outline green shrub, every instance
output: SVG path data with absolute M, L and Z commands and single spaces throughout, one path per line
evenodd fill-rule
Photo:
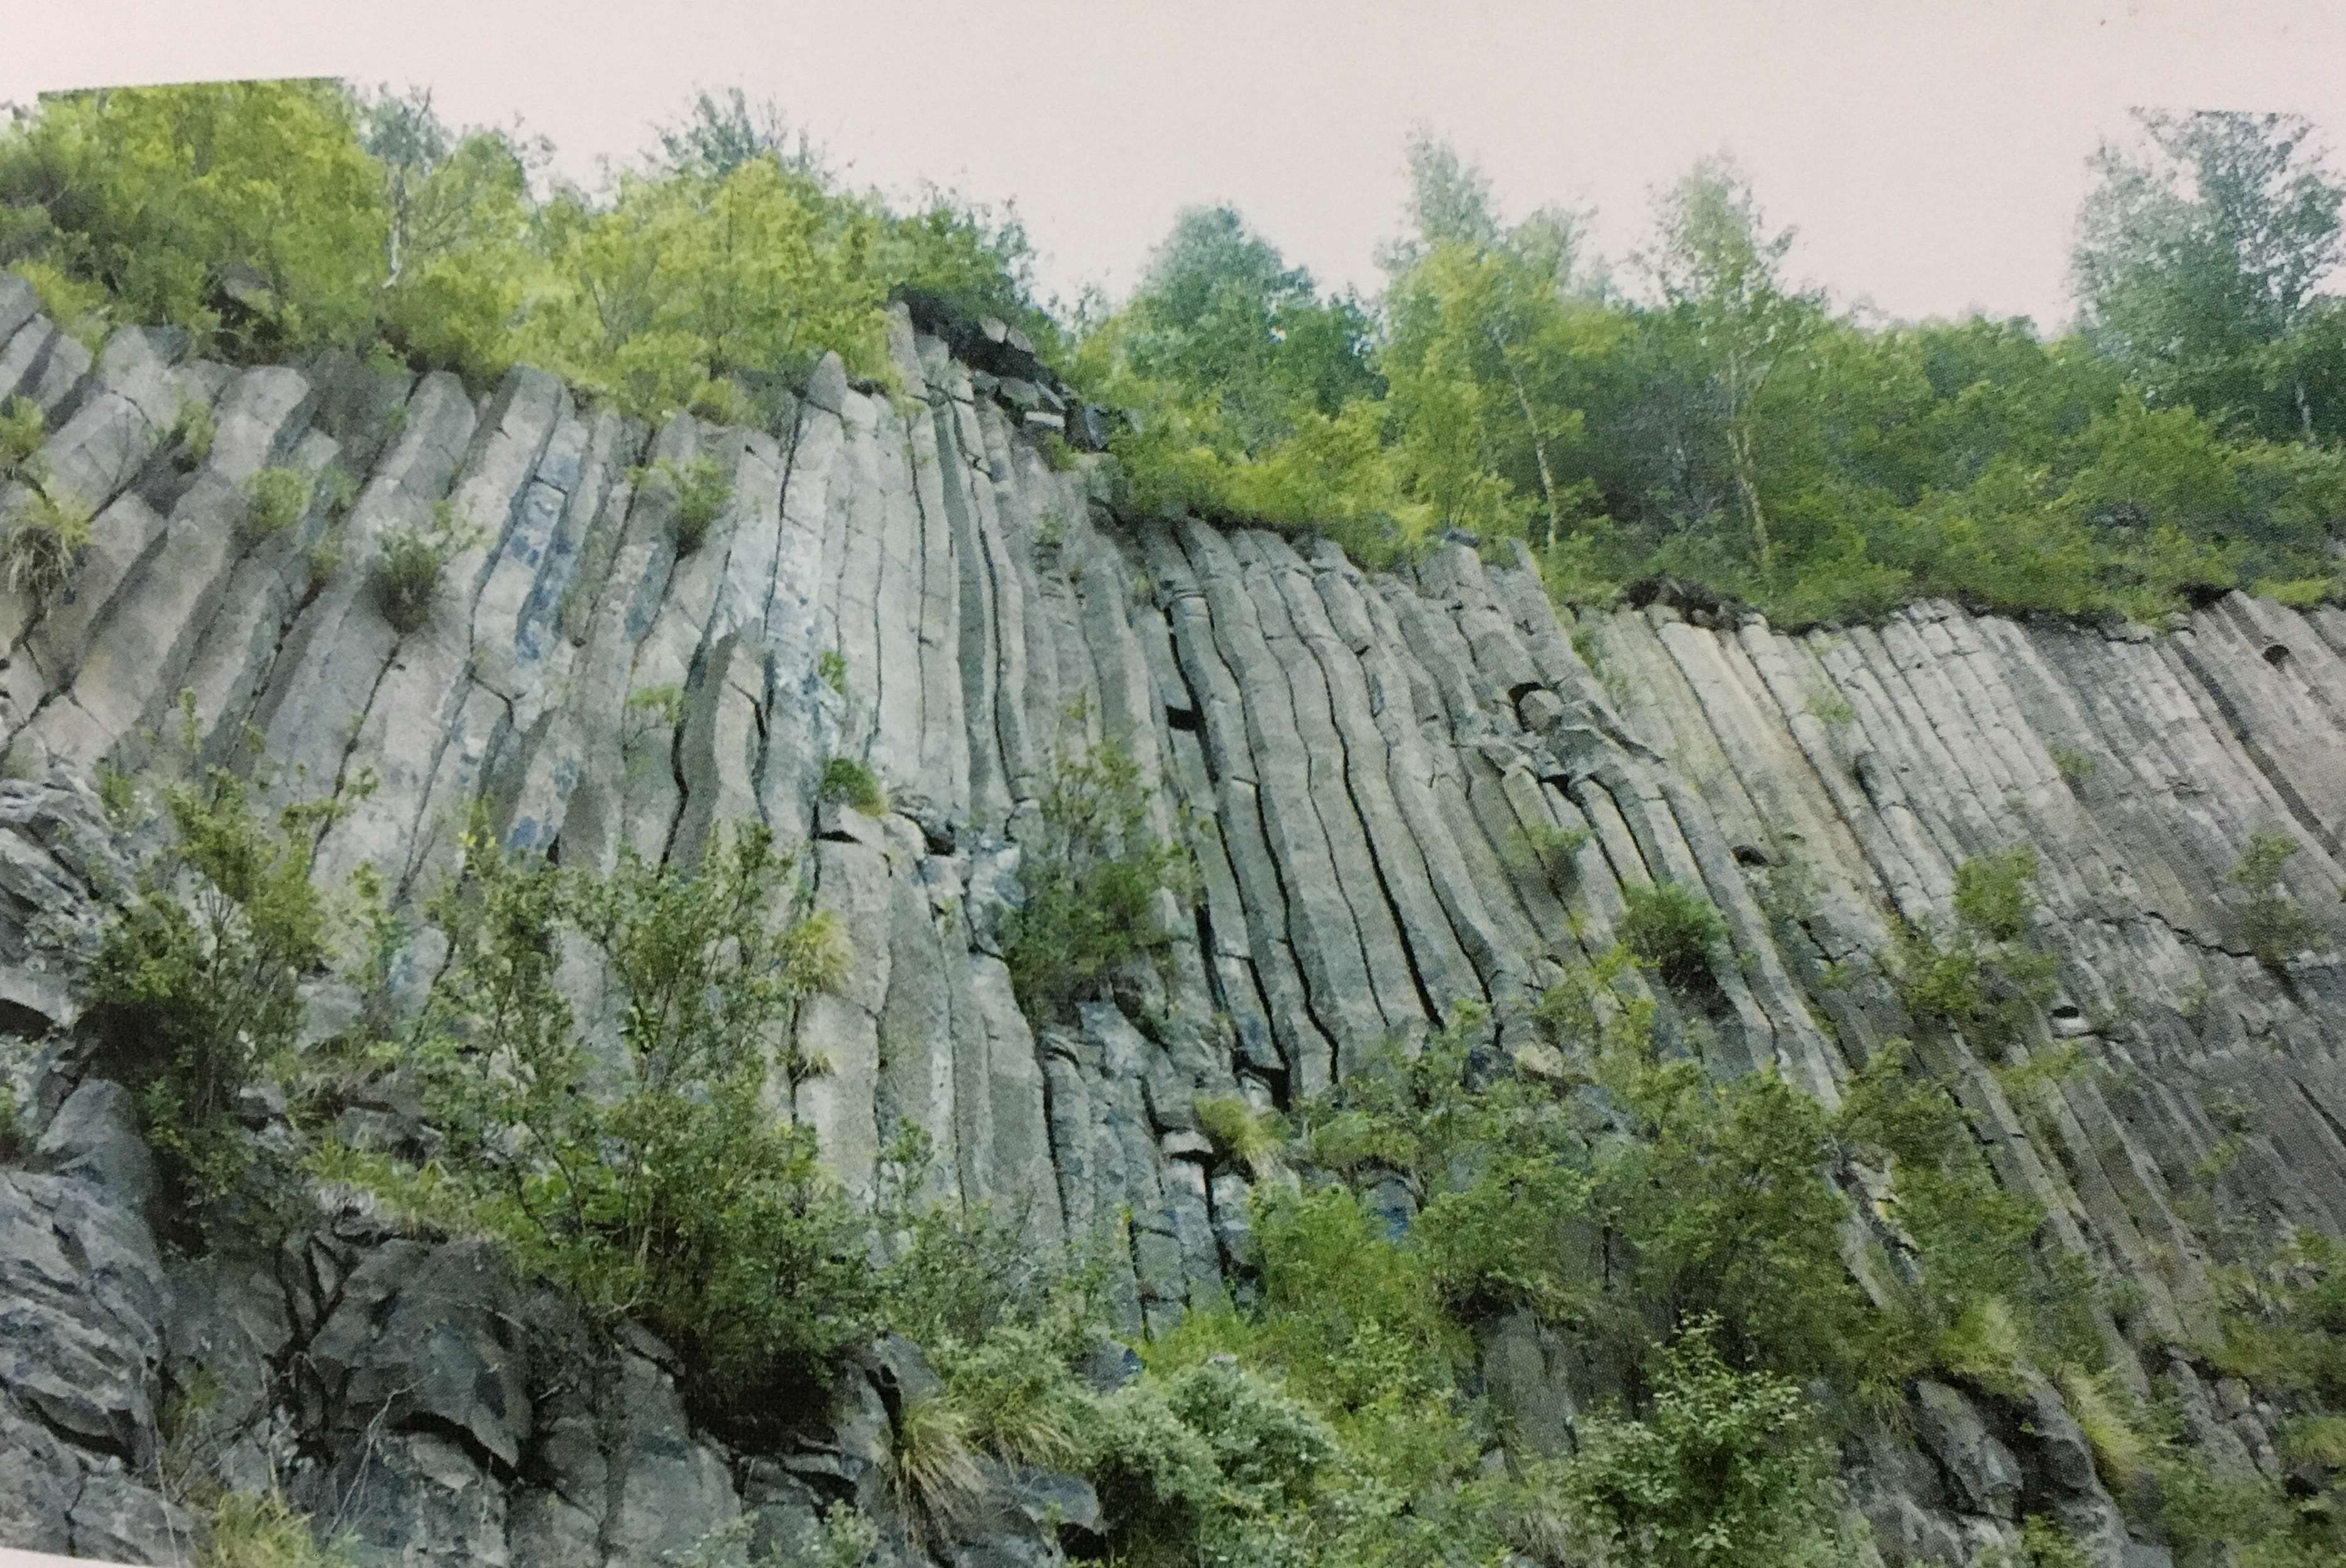
M 774 1417 L 778 1388 L 806 1388 L 876 1327 L 879 1293 L 862 1222 L 819 1166 L 810 1130 L 775 1119 L 767 1103 L 770 1043 L 805 995 L 838 982 L 848 961 L 832 919 L 788 910 L 789 863 L 762 828 L 742 827 L 710 848 L 697 871 L 647 865 L 629 853 L 601 881 L 502 852 L 479 834 L 468 840 L 461 878 L 432 903 L 432 919 L 449 933 L 451 959 L 402 1051 L 444 1142 L 420 1168 L 366 1152 L 331 1150 L 322 1168 L 420 1217 L 493 1239 L 522 1271 L 555 1279 L 599 1323 L 634 1317 L 662 1335 L 685 1358 L 692 1396 L 712 1417 L 750 1425 Z M 582 1038 L 555 974 L 566 932 L 600 955 L 619 1008 L 617 1050 L 607 1061 Z
M 241 529 L 250 539 L 263 540 L 281 535 L 294 527 L 310 509 L 313 494 L 313 482 L 311 476 L 292 468 L 271 467 L 258 471 L 244 483 L 247 508 Z
M 387 623 L 402 636 L 415 632 L 430 622 L 439 596 L 445 565 L 465 546 L 465 539 L 458 534 L 444 509 L 436 514 L 432 530 L 396 526 L 382 531 L 375 570 L 375 586 L 379 606 Z
M 1198 1125 L 1224 1157 L 1242 1166 L 1257 1178 L 1268 1177 L 1278 1166 L 1285 1134 L 1274 1112 L 1258 1112 L 1238 1095 L 1199 1097 L 1193 1108 Z
M 2035 902 L 2033 886 L 2038 864 L 2033 845 L 2021 844 L 1999 852 L 1967 859 L 1957 867 L 1952 902 L 1959 923 L 1997 942 L 2014 942 L 2025 934 Z
M 826 648 L 818 655 L 816 667 L 818 677 L 837 694 L 843 697 L 847 695 L 847 666 L 843 656 L 839 650 Z
M 705 542 L 712 526 L 731 500 L 732 491 L 729 477 L 722 464 L 709 453 L 699 453 L 682 463 L 665 458 L 637 473 L 638 486 L 659 481 L 673 490 L 675 497 L 674 533 L 677 552 L 680 556 L 696 553 Z
M 1158 903 L 1160 894 L 1188 891 L 1190 861 L 1181 844 L 1156 838 L 1149 822 L 1150 799 L 1137 764 L 1121 746 L 1106 741 L 1086 751 L 1057 750 L 1041 798 L 1037 823 L 1021 841 L 1019 873 L 1022 899 L 1005 920 L 1003 954 L 1023 1012 L 1038 1021 L 1057 1017 L 1096 990 L 1114 970 L 1159 942 Z
M 177 460 L 183 468 L 190 469 L 199 467 L 209 460 L 217 433 L 216 417 L 211 404 L 199 400 L 190 400 L 180 402 L 168 439 L 175 449 Z
M 329 958 L 332 932 L 326 903 L 311 881 L 311 849 L 327 808 L 315 805 L 291 807 L 271 823 L 252 809 L 247 784 L 223 770 L 213 770 L 197 783 L 169 787 L 162 797 L 171 831 L 169 846 L 147 871 L 138 893 L 106 928 L 88 981 L 92 1019 L 114 1071 L 138 1094 L 147 1134 L 172 1192 L 192 1204 L 240 1196 L 257 1151 L 237 1119 L 241 1094 L 271 1076 L 298 1037 L 302 1013 L 299 984 Z
M 1620 940 L 1639 961 L 1673 986 L 1684 988 L 1708 978 L 1714 954 L 1728 942 L 1729 930 L 1723 916 L 1707 896 L 1696 889 L 1677 882 L 1660 881 L 1645 884 L 1627 884 L 1622 889 L 1627 908 L 1619 925 Z
M 2248 848 L 2230 872 L 2230 880 L 2249 894 L 2242 924 L 2252 952 L 2265 966 L 2277 967 L 2320 940 L 2321 929 L 2293 899 L 2281 891 L 2280 881 L 2287 861 L 2299 852 L 2300 846 L 2289 835 L 2262 829 L 2252 834 Z
M 93 517 L 88 506 L 43 487 L 35 489 L 19 511 L 15 526 L 0 543 L 0 577 L 10 592 L 26 596 L 36 605 L 44 605 L 69 583 L 81 550 L 90 543 Z
M 1575 859 L 1593 836 L 1586 827 L 1567 827 L 1547 822 L 1522 824 L 1514 830 L 1514 857 L 1520 865 L 1541 875 L 1559 895 L 1570 890 L 1576 878 Z
M 46 420 L 40 406 L 31 399 L 17 395 L 0 406 L 0 480 L 25 475 L 46 438 Z
M 2026 1035 L 2037 1010 L 2052 996 L 2058 959 L 2025 942 L 2034 911 L 2036 860 L 2033 848 L 2025 844 L 1964 860 L 1955 871 L 1953 929 L 1943 942 L 1924 930 L 1902 931 L 1895 963 L 1888 965 L 1903 1003 L 1916 1020 L 1956 1030 L 1994 1055 L 2010 1048 Z
M 820 793 L 822 799 L 842 801 L 865 815 L 876 818 L 887 814 L 890 798 L 872 769 L 866 764 L 852 758 L 836 757 L 827 759 L 821 777 Z
M 1835 1530 L 1829 1485 L 1829 1451 L 1817 1435 L 1815 1415 L 1797 1384 L 1767 1372 L 1738 1370 L 1719 1356 L 1708 1326 L 1698 1319 L 1683 1329 L 1658 1363 L 1650 1407 L 1641 1420 L 1599 1416 L 1581 1421 L 1578 1451 L 1545 1472 L 1556 1496 L 1571 1516 L 1587 1560 L 1634 1562 L 1658 1568 L 1796 1568 L 1831 1559 Z

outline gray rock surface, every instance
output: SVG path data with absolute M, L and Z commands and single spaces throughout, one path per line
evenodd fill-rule
M 477 398 L 453 376 L 204 365 L 168 334 L 120 333 L 96 363 L 0 272 L 0 386 L 51 411 L 47 459 L 100 519 L 71 591 L 52 606 L 0 606 L 0 1029 L 29 1038 L 74 1022 L 103 910 L 133 862 L 88 788 L 103 764 L 158 782 L 191 763 L 157 738 L 189 692 L 199 761 L 268 759 L 270 803 L 339 792 L 347 809 L 321 836 L 321 879 L 372 865 L 410 915 L 438 885 L 476 801 L 507 845 L 607 868 L 624 848 L 688 860 L 731 821 L 771 825 L 855 952 L 847 983 L 800 1010 L 795 1044 L 818 1070 L 774 1094 L 858 1196 L 901 1118 L 936 1144 L 931 1199 L 1018 1213 L 1038 1245 L 1097 1240 L 1125 1332 L 1162 1332 L 1248 1279 L 1246 1186 L 1198 1135 L 1200 1096 L 1290 1107 L 1475 1003 L 1491 1008 L 1482 1054 L 1569 1075 L 1576 1047 L 1534 1042 L 1525 1017 L 1540 991 L 1607 946 L 1627 890 L 1662 876 L 1702 889 L 1729 926 L 1706 1018 L 1663 993 L 1663 1028 L 1727 1074 L 1770 1066 L 1828 1103 L 1883 1043 L 1917 1033 L 1883 973 L 1900 922 L 1943 928 L 1964 859 L 2027 842 L 2062 993 L 2022 1049 L 2072 1047 L 2093 1070 L 2010 1092 L 1969 1040 L 1929 1040 L 2004 1182 L 2045 1204 L 2051 1235 L 2140 1304 L 2104 1331 L 2178 1400 L 2204 1452 L 2254 1471 L 2273 1451 L 2272 1417 L 2179 1355 L 2212 1328 L 2210 1270 L 2241 1233 L 2346 1232 L 2345 613 L 2225 596 L 2168 632 L 2018 621 L 1924 602 L 1872 626 L 1789 634 L 1669 608 L 1556 611 L 1526 556 L 1492 562 L 1454 539 L 1395 575 L 1261 531 L 1114 517 L 1032 445 L 1026 414 L 1105 433 L 1017 345 L 907 300 L 890 337 L 906 404 L 860 391 L 826 358 L 773 434 L 677 420 L 648 432 L 525 370 Z M 284 1257 L 165 1268 L 139 1217 L 148 1183 L 121 1095 L 95 1083 L 37 1105 L 38 1144 L 0 1185 L 0 1532 L 11 1543 L 154 1555 L 180 1523 L 146 1504 L 163 1385 L 207 1368 L 233 1394 L 202 1420 L 217 1472 L 246 1481 L 280 1463 L 320 1505 L 348 1509 L 371 1559 L 630 1565 L 735 1522 L 779 1540 L 842 1498 L 884 1508 L 888 1404 L 866 1377 L 790 1455 L 731 1455 L 694 1429 L 654 1350 L 625 1352 L 590 1389 L 537 1377 L 515 1296 L 474 1248 L 331 1235 Z M 1030 1016 L 1012 993 L 1001 942 L 1056 755 L 1110 738 L 1134 758 L 1155 823 L 1195 853 L 1195 897 L 1161 901 L 1158 957 L 1066 1015 Z M 2046 1389 L 2019 1408 L 1939 1383 L 1916 1393 L 1912 1438 L 1877 1432 L 1844 1458 L 1885 1563 L 1955 1562 L 2008 1540 L 2024 1512 L 2053 1512 L 2109 1564 L 2133 1551 L 2076 1428 Z M 371 579 L 385 529 L 426 526 L 443 501 L 472 531 L 427 625 L 403 636 L 384 623 Z M 1608 1380 L 1525 1324 L 1494 1333 L 1488 1369 L 1547 1447 Z M 2296 840 L 2280 889 L 2314 920 L 2317 941 L 2270 966 L 2250 953 L 2234 865 L 2259 830 Z M 351 475 L 356 502 L 268 545 L 238 535 L 239 485 L 271 463 Z M 638 464 L 699 452 L 728 468 L 735 497 L 698 551 L 678 556 L 668 487 L 634 483 Z M 149 460 L 183 397 L 217 410 L 214 452 L 192 474 Z M 892 799 L 877 820 L 816 797 L 830 758 L 872 766 Z M 1025 1526 L 954 1546 L 969 1561 L 1046 1561 L 1056 1547 Z M 1525 831 L 1586 832 L 1567 867 L 1525 855 Z M 444 951 L 425 929 L 399 969 L 411 997 Z M 332 536 L 343 565 L 312 583 L 308 546 Z

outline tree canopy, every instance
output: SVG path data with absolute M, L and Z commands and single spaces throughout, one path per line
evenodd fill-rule
M 89 338 L 128 321 L 178 324 L 209 353 L 251 361 L 340 346 L 487 382 L 525 360 L 646 417 L 681 408 L 742 419 L 831 350 L 859 376 L 886 383 L 882 305 L 901 288 L 1016 325 L 1082 393 L 1129 414 L 1115 443 L 1124 503 L 1325 535 L 1377 565 L 1448 533 L 1533 548 L 1560 596 L 1596 601 L 1658 572 L 1700 579 L 1792 625 L 1874 615 L 1920 595 L 2022 611 L 2155 618 L 2205 593 L 2241 585 L 2307 604 L 2339 595 L 2337 538 L 2346 502 L 2346 307 L 2327 286 L 2341 254 L 2341 188 L 2301 117 L 2240 113 L 2138 114 L 2133 139 L 2098 151 L 2073 252 L 2077 327 L 2051 336 L 2025 321 L 1875 321 L 1799 274 L 1795 230 L 1769 218 L 1749 176 L 1722 154 L 1656 195 L 1647 244 L 1614 265 L 1590 247 L 1590 213 L 1564 202 L 1511 218 L 1475 164 L 1425 130 L 1404 148 L 1410 187 L 1376 297 L 1328 290 L 1229 206 L 1184 210 L 1127 299 L 1062 319 L 1038 303 L 1031 240 L 1017 214 L 929 188 L 897 204 L 848 186 L 778 105 L 707 90 L 652 132 L 643 158 L 591 190 L 549 178 L 549 148 L 515 130 L 446 124 L 425 96 L 306 80 L 54 95 L 0 131 L 0 261 L 30 278 L 66 328 Z

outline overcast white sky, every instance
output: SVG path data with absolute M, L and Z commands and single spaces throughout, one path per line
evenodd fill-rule
M 1127 286 L 1180 206 L 1228 200 L 1324 282 L 1376 287 L 1373 249 L 1397 226 L 1402 138 L 1426 121 L 1484 166 L 1511 216 L 1554 199 L 1595 204 L 1603 247 L 1617 254 L 1639 241 L 1650 191 L 1708 151 L 1731 148 L 1752 174 L 1770 219 L 1799 225 L 1798 270 L 1890 314 L 2029 313 L 2049 327 L 2066 318 L 2065 258 L 2088 154 L 2134 105 L 2297 109 L 2346 146 L 2346 5 L 2267 0 L 1944 0 L 1423 4 L 1396 0 L 1023 0 L 1015 5 L 884 0 L 688 0 L 658 5 L 593 0 L 0 0 L 0 101 L 65 87 L 252 76 L 326 75 L 431 85 L 452 119 L 524 121 L 556 140 L 566 167 L 586 175 L 600 155 L 631 156 L 701 83 L 777 98 L 862 180 L 897 190 L 929 178 L 985 199 L 1015 198 L 1041 251 L 1048 287 Z

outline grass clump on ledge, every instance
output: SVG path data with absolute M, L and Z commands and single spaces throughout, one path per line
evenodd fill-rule
M 820 793 L 822 799 L 842 801 L 866 816 L 878 817 L 887 814 L 890 798 L 872 769 L 866 764 L 852 758 L 835 757 L 826 761 L 821 778 Z
M 25 476 L 46 436 L 46 420 L 40 406 L 30 398 L 16 395 L 0 406 L 0 480 Z
M 666 457 L 638 471 L 635 477 L 639 486 L 661 482 L 675 493 L 674 535 L 678 555 L 694 555 L 705 544 L 712 527 L 732 499 L 732 485 L 721 463 L 708 453 L 699 453 L 681 463 Z
M 449 503 L 436 504 L 433 528 L 394 527 L 383 531 L 375 569 L 375 594 L 387 624 L 403 636 L 417 631 L 429 623 L 439 598 L 444 567 L 469 542 L 469 535 L 458 532 Z
M 310 476 L 291 468 L 275 467 L 256 471 L 242 486 L 248 504 L 241 529 L 248 537 L 260 541 L 280 535 L 293 528 L 309 510 L 314 493 L 314 483 Z
M 76 498 L 36 485 L 18 512 L 15 526 L 0 543 L 0 578 L 9 589 L 43 606 L 68 584 L 81 550 L 91 542 L 93 516 L 89 508 Z

